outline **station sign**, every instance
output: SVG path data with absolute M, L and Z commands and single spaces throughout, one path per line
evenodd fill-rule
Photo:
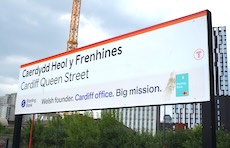
M 209 18 L 210 12 L 206 10 L 197 13 L 132 32 L 90 45 L 25 64 L 20 67 L 18 90 L 15 114 L 48 113 L 47 112 L 73 111 L 125 107 L 156 105 L 182 103 L 202 102 L 210 100 L 210 72 L 209 65 L 210 37 L 211 33 L 208 31 L 211 23 Z

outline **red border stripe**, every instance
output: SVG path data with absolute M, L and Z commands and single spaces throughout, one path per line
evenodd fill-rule
M 25 64 L 21 65 L 21 69 L 22 68 L 36 64 L 43 62 L 61 57 L 68 55 L 85 50 L 96 47 L 102 45 L 106 44 L 120 40 L 134 36 L 148 32 L 162 28 L 176 24 L 190 20 L 207 15 L 207 11 L 209 10 L 205 10 L 203 11 L 186 16 L 176 19 L 162 23 L 145 28 L 135 31 L 125 34 L 112 38 L 99 42 L 82 47 L 72 50 L 68 51 L 55 55 L 45 58 L 32 62 Z

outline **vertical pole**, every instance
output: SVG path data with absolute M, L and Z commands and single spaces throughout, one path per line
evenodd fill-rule
M 21 131 L 22 119 L 22 115 L 15 115 L 15 119 L 14 132 L 13 139 L 13 143 L 12 147 L 15 148 L 19 148 L 20 146 L 20 139 Z
M 32 137 L 33 133 L 34 119 L 34 114 L 32 114 L 32 119 L 30 131 L 30 135 L 29 144 L 28 148 L 32 148 Z
M 203 126 L 202 133 L 202 147 L 205 148 L 216 148 L 216 133 L 215 120 L 216 122 L 215 113 L 215 107 L 214 88 L 214 81 L 213 54 L 213 50 L 212 29 L 211 12 L 207 10 L 207 21 L 208 35 L 208 39 L 209 57 L 209 69 L 210 93 L 210 101 L 208 102 L 203 103 L 202 112 L 202 122 Z
M 203 125 L 202 134 L 202 147 L 205 148 L 216 148 L 216 136 L 215 119 L 215 102 L 213 101 L 209 101 L 211 102 L 206 102 L 202 104 L 202 121 Z
M 6 146 L 4 147 L 8 148 L 9 142 L 9 138 L 7 138 L 6 142 Z
M 160 110 L 161 106 L 156 106 L 156 124 L 157 122 L 156 127 L 156 133 L 160 132 L 161 128 L 160 130 Z M 153 107 L 153 106 L 152 105 L 152 107 Z
M 166 105 L 164 105 L 164 110 L 163 123 L 163 148 L 166 148 L 165 137 L 165 119 L 166 109 Z

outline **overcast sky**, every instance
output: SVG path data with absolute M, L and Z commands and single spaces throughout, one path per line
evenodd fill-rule
M 19 74 L 19 69 L 20 65 L 29 62 L 49 56 L 65 51 L 68 38 L 72 0 L 0 0 L 0 52 L 1 50 L 0 59 L 1 59 L 0 66 L 0 96 L 10 93 L 17 92 L 17 86 Z M 207 9 L 209 9 L 212 13 L 213 26 L 227 26 L 227 32 L 229 35 L 230 25 L 230 1 L 228 0 L 144 0 L 82 0 L 79 33 L 79 47 L 133 31 L 156 24 L 201 11 Z M 228 45 L 230 45 L 228 39 Z

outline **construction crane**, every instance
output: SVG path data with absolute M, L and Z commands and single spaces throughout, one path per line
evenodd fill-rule
M 67 51 L 75 49 L 78 47 L 78 32 L 79 24 L 80 14 L 81 0 L 73 0 L 72 3 L 72 10 L 70 23 L 70 27 L 69 38 L 67 42 Z
M 70 23 L 70 27 L 69 38 L 67 44 L 67 51 L 74 49 L 76 49 L 78 45 L 78 34 L 79 22 L 80 14 L 81 0 L 73 0 L 72 3 L 72 10 Z M 32 132 L 34 124 L 34 113 L 32 116 L 32 120 L 30 132 L 29 146 L 27 147 L 31 148 L 32 146 Z M 69 115 L 71 113 L 70 111 Z

